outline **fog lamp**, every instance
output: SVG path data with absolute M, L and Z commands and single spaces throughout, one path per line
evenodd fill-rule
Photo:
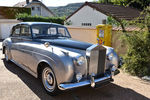
M 82 74 L 81 73 L 77 73 L 76 76 L 77 81 L 79 82 L 82 78 Z

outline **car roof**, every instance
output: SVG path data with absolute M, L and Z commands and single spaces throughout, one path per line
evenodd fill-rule
M 22 22 L 16 25 L 22 24 L 21 25 L 23 24 L 28 25 L 36 25 L 41 24 L 50 25 L 54 25 L 64 27 L 64 26 L 59 24 L 46 22 Z

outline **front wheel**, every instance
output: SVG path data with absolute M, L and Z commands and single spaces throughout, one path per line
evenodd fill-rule
M 44 67 L 42 71 L 41 77 L 43 86 L 44 86 L 44 88 L 48 94 L 52 95 L 53 96 L 58 94 L 59 90 L 57 86 L 56 78 L 54 73 L 52 69 L 51 68 L 47 66 L 48 67 Z

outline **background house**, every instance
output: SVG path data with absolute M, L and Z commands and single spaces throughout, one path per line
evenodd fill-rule
M 122 20 L 131 20 L 139 16 L 140 12 L 139 10 L 133 8 L 120 6 L 116 5 L 108 4 L 97 3 L 91 2 L 85 2 L 82 6 L 69 16 L 66 19 L 66 24 L 69 24 L 73 26 L 95 26 L 99 24 L 105 23 L 108 17 L 108 16 L 112 16 L 114 18 L 119 21 Z
M 8 37 L 9 37 L 13 24 L 14 25 L 20 22 L 20 21 L 17 20 L 15 16 L 16 16 L 16 14 L 20 13 L 24 13 L 22 12 L 30 14 L 31 12 L 32 11 L 28 8 L 13 7 L 2 7 L 1 5 L 0 10 L 0 39 L 4 39 Z
M 27 1 L 20 2 L 14 5 L 14 7 L 20 7 L 31 8 L 31 15 L 34 16 L 35 15 L 47 17 L 52 17 L 55 15 L 51 12 L 52 11 L 48 9 L 41 1 L 37 0 L 25 0 Z

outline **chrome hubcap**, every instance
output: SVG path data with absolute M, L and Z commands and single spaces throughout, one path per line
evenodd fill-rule
M 53 83 L 53 79 L 51 75 L 49 74 L 47 76 L 46 74 L 46 79 L 50 85 L 51 84 Z
M 43 70 L 42 77 L 42 81 L 44 86 L 47 91 L 52 92 L 54 89 L 56 84 L 53 71 L 48 67 L 47 67 Z

